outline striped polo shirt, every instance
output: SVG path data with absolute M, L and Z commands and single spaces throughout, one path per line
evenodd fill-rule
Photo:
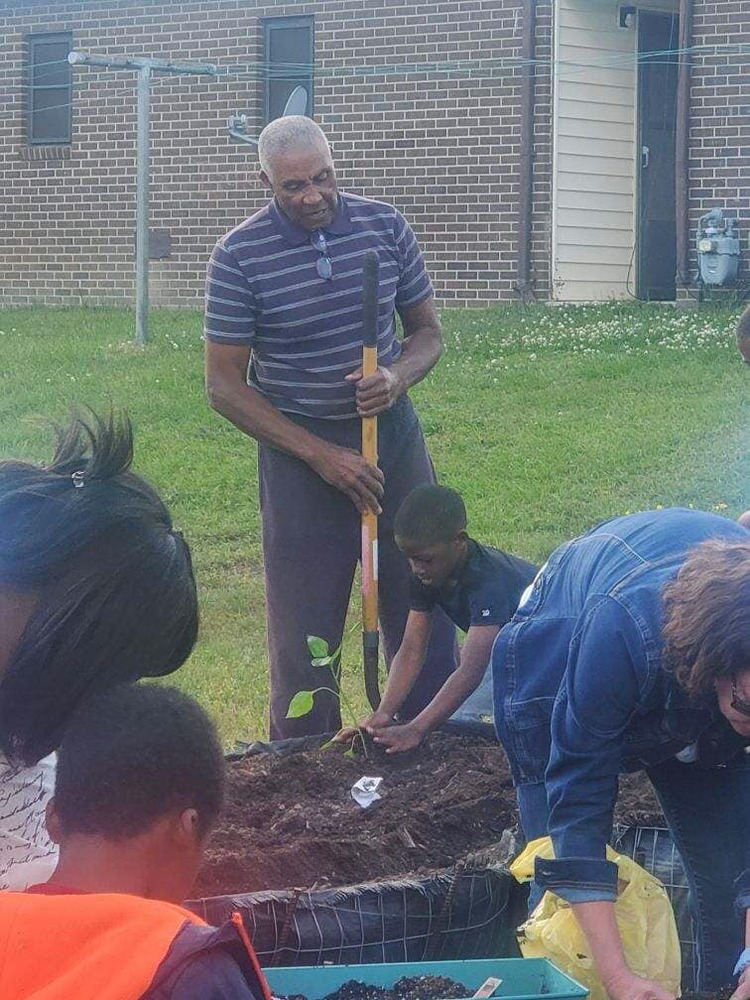
M 432 296 L 432 286 L 412 229 L 396 209 L 383 203 L 340 192 L 338 212 L 331 224 L 322 230 L 333 275 L 328 280 L 319 276 L 317 261 L 323 254 L 313 246 L 311 233 L 293 222 L 272 202 L 217 242 L 208 265 L 204 336 L 216 343 L 246 345 L 252 349 L 247 380 L 265 394 L 271 403 L 284 412 L 329 419 L 356 417 L 355 386 L 343 379 L 360 366 L 362 358 L 362 263 L 365 250 L 376 249 L 380 262 L 378 363 L 388 367 L 401 354 L 401 343 L 396 335 L 395 314 Z

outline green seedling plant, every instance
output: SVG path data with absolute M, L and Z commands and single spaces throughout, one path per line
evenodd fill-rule
M 360 740 L 365 757 L 369 757 L 363 735 L 357 721 L 357 715 L 344 693 L 341 686 L 342 665 L 341 661 L 343 641 L 331 652 L 327 641 L 321 637 L 308 635 L 306 639 L 312 666 L 330 669 L 333 680 L 334 687 L 322 685 L 311 690 L 300 690 L 291 698 L 285 718 L 292 719 L 302 718 L 312 711 L 314 704 L 314 698 L 317 693 L 323 691 L 331 693 L 338 699 L 340 707 L 344 708 L 351 722 L 351 727 L 357 731 L 351 744 L 343 756 L 353 759 L 356 755 L 355 747 L 356 741 Z M 337 743 L 336 736 L 322 745 L 321 749 L 326 749 Z

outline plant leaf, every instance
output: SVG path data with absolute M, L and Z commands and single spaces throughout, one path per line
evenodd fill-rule
M 311 665 L 316 666 L 327 666 L 331 664 L 332 657 L 328 656 L 313 658 L 311 661 Z
M 307 646 L 311 656 L 317 659 L 328 657 L 329 653 L 329 647 L 326 640 L 318 636 L 308 635 L 306 638 Z
M 344 757 L 349 758 L 351 759 L 356 758 L 356 753 L 353 747 L 350 747 L 343 755 Z
M 295 694 L 291 700 L 286 714 L 286 718 L 291 719 L 298 718 L 306 715 L 313 709 L 314 697 L 314 692 L 310 691 L 300 691 Z

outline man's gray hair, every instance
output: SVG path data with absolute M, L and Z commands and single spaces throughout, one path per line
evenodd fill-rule
M 330 154 L 330 149 L 327 138 L 318 124 L 308 117 L 299 115 L 291 115 L 275 119 L 262 130 L 258 140 L 258 152 L 261 169 L 271 177 L 272 171 L 272 161 L 278 155 L 302 149 L 308 149 L 312 146 L 321 147 Z

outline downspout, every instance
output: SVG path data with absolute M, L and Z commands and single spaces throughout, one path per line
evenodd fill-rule
M 677 88 L 675 141 L 675 201 L 676 223 L 676 289 L 686 289 L 690 287 L 689 256 L 690 239 L 689 200 L 689 137 L 690 115 L 690 74 L 692 34 L 692 0 L 679 0 L 679 50 Z
M 516 290 L 524 303 L 533 300 L 533 291 L 531 281 L 531 221 L 533 201 L 533 144 L 534 118 L 535 0 L 523 0 L 522 12 L 521 71 L 519 165 L 518 264 Z

